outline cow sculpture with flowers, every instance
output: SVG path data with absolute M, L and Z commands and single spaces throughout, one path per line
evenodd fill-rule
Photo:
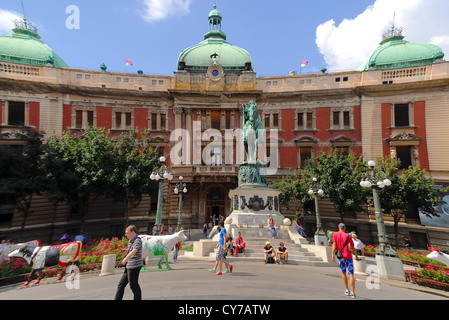
M 79 259 L 83 242 L 78 241 L 74 242 L 50 246 L 40 246 L 40 241 L 38 241 L 39 245 L 36 246 L 28 244 L 18 244 L 19 248 L 15 250 L 8 255 L 10 257 L 17 257 L 25 259 L 32 268 L 32 271 L 27 281 L 23 285 L 22 287 L 27 287 L 30 283 L 36 273 L 38 273 L 38 280 L 32 284 L 37 286 L 43 278 L 43 272 L 44 267 L 52 267 L 58 265 L 64 269 L 61 274 L 57 279 L 58 282 L 63 279 L 69 266 L 75 265 L 79 268 Z
M 149 256 L 160 256 L 160 259 L 158 261 L 158 269 L 162 269 L 161 264 L 163 259 L 165 259 L 166 270 L 171 270 L 168 260 L 168 253 L 174 248 L 175 244 L 181 241 L 188 240 L 184 233 L 184 231 L 180 231 L 172 235 L 162 236 L 140 235 L 142 242 L 142 258 L 144 259 Z

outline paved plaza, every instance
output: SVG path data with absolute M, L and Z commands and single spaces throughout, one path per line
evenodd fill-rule
M 277 265 L 265 264 L 259 261 L 252 261 L 237 260 L 230 257 L 229 261 L 234 265 L 233 273 L 217 276 L 208 270 L 213 267 L 214 260 L 210 258 L 198 259 L 181 256 L 176 263 L 171 263 L 172 271 L 163 271 L 141 272 L 140 281 L 144 300 L 173 300 L 175 305 L 181 304 L 185 301 L 230 301 L 245 300 L 249 301 L 302 300 L 329 300 L 352 301 L 350 297 L 345 296 L 340 271 L 337 264 L 326 264 L 322 266 L 304 265 Z M 79 280 L 79 288 L 68 288 L 65 282 L 56 284 L 52 278 L 44 279 L 39 286 L 22 289 L 18 289 L 21 284 L 11 285 L 0 288 L 0 300 L 112 300 L 123 269 L 116 269 L 114 275 L 100 277 L 99 272 L 83 273 Z M 379 286 L 374 286 L 366 281 L 369 276 L 361 274 L 356 276 L 356 285 L 357 301 L 378 300 L 449 300 L 449 292 L 430 289 L 404 282 L 382 280 Z M 125 292 L 124 300 L 133 300 L 131 291 L 128 286 Z M 375 260 L 367 260 L 367 265 L 373 265 Z

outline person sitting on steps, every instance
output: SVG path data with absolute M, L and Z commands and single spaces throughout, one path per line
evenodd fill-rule
M 284 260 L 286 264 L 288 261 L 288 251 L 286 247 L 285 247 L 283 242 L 280 242 L 280 245 L 277 251 L 277 262 L 278 264 Z
M 265 246 L 264 249 L 264 254 L 265 264 L 268 263 L 276 263 L 276 254 L 275 250 L 271 245 L 269 241 L 267 241 Z

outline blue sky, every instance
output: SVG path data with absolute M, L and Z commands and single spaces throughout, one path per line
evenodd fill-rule
M 440 45 L 445 53 L 449 46 L 449 26 L 445 13 L 449 12 L 449 0 L 320 0 L 312 1 L 290 0 L 216 0 L 218 9 L 223 16 L 222 29 L 226 34 L 230 43 L 248 50 L 253 58 L 254 70 L 258 76 L 271 76 L 286 75 L 293 70 L 300 71 L 300 59 L 309 60 L 309 67 L 301 69 L 301 73 L 319 73 L 321 68 L 325 67 L 332 71 L 354 70 L 378 45 L 381 40 L 381 33 L 390 26 L 396 13 L 395 23 L 405 28 L 404 34 L 409 41 L 431 42 Z M 42 39 L 73 68 L 99 70 L 100 64 L 105 63 L 110 71 L 135 73 L 140 69 L 146 74 L 171 75 L 176 70 L 178 55 L 183 49 L 201 42 L 208 29 L 208 15 L 213 5 L 213 0 L 57 0 L 23 0 L 28 20 L 37 25 Z M 0 34 L 10 34 L 10 14 L 23 15 L 20 0 L 0 0 Z M 65 10 L 71 5 L 79 7 L 80 29 L 69 29 L 65 26 L 68 15 Z M 125 58 L 131 59 L 134 65 L 126 68 Z

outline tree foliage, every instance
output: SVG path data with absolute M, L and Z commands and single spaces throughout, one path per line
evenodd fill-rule
M 435 209 L 437 205 L 442 203 L 442 195 L 448 189 L 436 189 L 434 180 L 428 176 L 427 171 L 418 166 L 410 167 L 404 170 L 400 171 L 400 161 L 395 159 L 388 158 L 382 159 L 382 158 L 377 159 L 375 170 L 377 176 L 384 174 L 392 181 L 391 185 L 380 190 L 379 194 L 381 206 L 383 213 L 393 216 L 396 246 L 398 246 L 398 239 L 399 233 L 398 226 L 401 219 L 404 215 L 417 219 L 419 218 L 419 212 L 429 217 L 437 216 Z
M 339 152 L 334 152 L 329 154 L 321 153 L 317 158 L 309 160 L 304 171 L 307 176 L 311 177 L 316 177 L 321 187 L 324 191 L 324 197 L 328 198 L 334 205 L 342 220 L 345 214 L 352 214 L 363 211 L 366 198 L 366 191 L 360 189 L 360 182 L 362 174 L 367 170 L 362 156 L 346 155 Z
M 18 211 L 22 213 L 22 230 L 28 215 L 32 200 L 34 195 L 39 194 L 45 189 L 46 183 L 46 179 L 45 174 L 42 168 L 42 157 L 44 153 L 43 138 L 43 133 L 25 127 L 19 132 L 9 134 L 9 139 L 19 142 L 17 145 L 8 145 L 0 146 L 0 204 L 4 203 L 14 204 Z
M 61 137 L 53 136 L 48 140 L 49 150 L 46 160 L 46 166 L 51 187 L 47 195 L 51 199 L 57 202 L 67 202 L 74 212 L 78 212 L 83 218 L 87 212 L 90 198 L 100 195 L 114 196 L 118 195 L 124 198 L 126 210 L 130 203 L 137 205 L 142 198 L 143 194 L 147 194 L 153 186 L 149 177 L 157 161 L 157 152 L 149 147 L 147 139 L 137 140 L 138 131 L 132 131 L 128 134 L 124 134 L 118 137 L 112 137 L 108 130 L 101 128 L 87 128 L 82 134 L 78 136 L 71 132 L 67 132 Z
M 297 217 L 301 217 L 305 214 L 309 212 L 309 208 L 313 207 L 313 199 L 308 193 L 309 187 L 307 182 L 303 180 L 303 175 L 301 170 L 297 170 L 295 171 L 291 170 L 290 174 L 284 176 L 279 180 L 273 182 L 272 187 L 281 192 L 279 195 L 279 200 L 281 204 L 288 208 L 292 205 L 294 206 L 295 213 Z

